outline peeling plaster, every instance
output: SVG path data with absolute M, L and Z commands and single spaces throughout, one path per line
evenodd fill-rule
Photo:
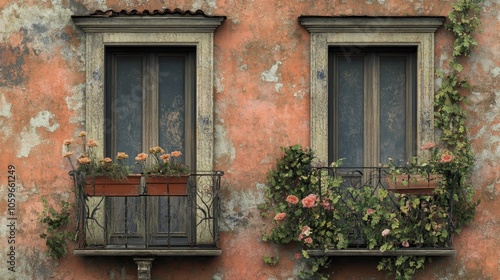
M 233 144 L 230 142 L 225 129 L 222 125 L 216 124 L 215 127 L 215 138 L 218 140 L 215 143 L 214 152 L 217 158 L 219 159 L 223 157 L 228 157 L 233 162 L 236 156 L 236 150 Z
M 3 93 L 0 100 L 0 117 L 4 117 L 9 118 L 12 116 L 11 111 L 12 104 L 7 102 L 5 97 Z
M 281 61 L 277 61 L 270 69 L 265 71 L 261 73 L 261 78 L 263 81 L 270 82 L 276 82 L 280 79 L 279 78 L 276 74 L 277 74 L 278 68 L 282 63 Z
M 230 197 L 224 200 L 222 207 L 224 209 L 221 218 L 221 231 L 231 231 L 237 228 L 247 226 L 251 217 L 251 213 L 257 210 L 257 205 L 261 204 L 265 202 L 264 196 L 265 190 L 265 185 L 261 183 L 255 183 L 256 189 L 247 191 L 243 190 L 230 192 Z
M 215 85 L 217 94 L 218 93 L 222 93 L 224 89 L 224 86 L 222 82 L 224 79 L 224 77 L 218 78 L 220 77 L 216 77 L 215 80 Z
M 495 67 L 495 68 L 491 70 L 491 73 L 494 78 L 498 77 L 499 75 L 500 77 L 500 67 Z
M 53 120 L 56 116 L 48 111 L 40 111 L 36 117 L 30 119 L 30 126 L 25 126 L 20 134 L 20 141 L 21 146 L 18 152 L 17 157 L 19 158 L 24 157 L 28 157 L 31 149 L 35 147 L 41 143 L 40 136 L 36 133 L 36 128 L 44 127 L 47 131 L 52 132 L 59 128 L 59 124 Z

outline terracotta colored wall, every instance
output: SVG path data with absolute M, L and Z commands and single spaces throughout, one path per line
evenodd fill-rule
M 52 203 L 72 198 L 71 183 L 67 175 L 69 167 L 62 159 L 62 141 L 84 129 L 84 34 L 73 25 L 70 16 L 101 10 L 180 8 L 186 10 L 202 9 L 206 14 L 224 15 L 228 18 L 215 33 L 215 126 L 216 168 L 225 171 L 223 187 L 222 256 L 214 258 L 163 258 L 153 262 L 152 279 L 293 279 L 300 266 L 293 262 L 293 250 L 287 250 L 259 241 L 262 223 L 256 206 L 263 201 L 263 187 L 267 170 L 273 165 L 282 145 L 309 144 L 309 34 L 296 20 L 301 15 L 352 15 L 393 16 L 420 15 L 447 16 L 452 1 L 394 0 L 180 0 L 176 1 L 144 0 L 0 0 L 0 214 L 0 279 L 136 279 L 136 267 L 131 259 L 82 258 L 70 255 L 56 264 L 45 255 L 45 242 L 38 237 L 41 229 L 37 219 L 42 209 L 41 198 L 46 197 Z M 417 279 L 500 279 L 500 255 L 497 247 L 500 242 L 500 149 L 500 114 L 500 0 L 485 0 L 482 16 L 483 32 L 476 35 L 480 45 L 466 62 L 465 74 L 473 85 L 468 104 L 470 135 L 477 158 L 473 180 L 482 201 L 474 223 L 455 239 L 456 258 L 435 259 Z M 376 271 L 376 259 L 340 259 L 333 264 L 335 279 L 383 279 L 384 275 Z M 7 176 L 8 164 L 16 167 L 16 231 L 15 235 L 16 273 L 8 271 L 9 250 L 8 205 Z M 436 68 L 445 65 L 451 51 L 449 34 L 440 28 L 436 37 Z M 262 256 L 280 254 L 281 262 L 276 268 L 263 265 Z

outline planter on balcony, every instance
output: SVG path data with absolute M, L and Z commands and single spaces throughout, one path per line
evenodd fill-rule
M 398 175 L 393 175 L 386 177 L 387 189 L 394 192 L 404 194 L 432 195 L 434 191 L 439 185 L 443 178 L 443 176 L 439 174 L 402 174 Z
M 188 195 L 188 182 L 189 176 L 184 175 L 182 176 L 150 176 L 146 177 L 146 187 L 145 194 L 153 196 L 163 196 L 167 195 L 174 196 L 184 196 Z
M 86 196 L 139 196 L 139 194 L 141 175 L 128 175 L 125 179 L 121 180 L 116 180 L 112 178 L 102 176 L 90 177 L 85 178 L 84 191 Z

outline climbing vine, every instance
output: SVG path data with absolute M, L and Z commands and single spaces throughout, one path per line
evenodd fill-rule
M 479 200 L 474 200 L 474 188 L 469 178 L 474 162 L 474 157 L 468 135 L 466 120 L 467 116 L 463 107 L 466 99 L 465 92 L 472 87 L 462 75 L 463 66 L 460 62 L 470 55 L 477 43 L 473 36 L 480 24 L 479 16 L 483 0 L 458 0 L 453 4 L 446 27 L 454 36 L 452 56 L 449 62 L 449 69 L 437 71 L 437 76 L 443 81 L 435 96 L 435 128 L 439 135 L 439 145 L 453 157 L 453 179 L 447 179 L 436 199 L 440 202 L 445 202 L 443 207 L 453 207 L 453 215 L 449 222 L 450 232 L 446 231 L 439 222 L 448 221 L 446 213 L 437 211 L 427 224 L 418 224 L 418 219 L 412 221 L 409 214 L 422 208 L 428 215 L 432 208 L 423 208 L 422 199 L 409 197 L 401 202 L 400 208 L 403 213 L 400 217 L 384 208 L 383 204 L 389 197 L 386 190 L 379 190 L 377 194 L 367 188 L 351 190 L 349 194 L 357 199 L 348 202 L 344 208 L 337 203 L 340 196 L 333 195 L 327 191 L 325 196 L 319 198 L 311 192 L 315 188 L 324 192 L 323 185 L 327 186 L 329 190 L 337 190 L 342 182 L 336 179 L 326 182 L 318 183 L 318 177 L 310 170 L 314 154 L 308 149 L 304 150 L 298 145 L 283 149 L 284 155 L 277 163 L 276 168 L 271 170 L 268 176 L 266 195 L 268 202 L 261 210 L 267 212 L 272 210 L 274 214 L 272 230 L 264 234 L 263 239 L 279 244 L 297 243 L 302 251 L 294 256 L 298 259 L 304 259 L 308 269 L 304 269 L 298 274 L 298 279 L 328 279 L 321 271 L 331 263 L 328 257 L 309 257 L 308 250 L 318 248 L 328 251 L 329 248 L 346 249 L 349 242 L 349 228 L 353 228 L 348 217 L 352 213 L 366 213 L 363 220 L 370 225 L 365 227 L 363 237 L 370 249 L 395 250 L 397 246 L 406 247 L 416 240 L 410 238 L 412 233 L 419 231 L 414 226 L 421 226 L 431 233 L 432 237 L 419 237 L 423 240 L 432 240 L 433 245 L 446 241 L 449 235 L 457 233 L 473 219 Z M 415 273 L 423 269 L 428 257 L 420 256 L 394 256 L 382 258 L 377 268 L 386 271 L 398 280 L 413 279 Z M 274 266 L 280 260 L 276 257 L 264 257 L 264 262 Z M 389 229 L 380 227 L 388 224 L 393 226 Z M 450 184 L 455 187 L 448 192 Z M 453 206 L 446 203 L 453 201 Z M 408 219 L 409 224 L 403 224 Z
M 455 230 L 458 234 L 462 227 L 470 222 L 473 218 L 478 201 L 474 201 L 473 196 L 474 192 L 470 180 L 470 172 L 474 162 L 474 157 L 468 136 L 468 130 L 466 124 L 467 115 L 463 107 L 465 99 L 464 90 L 469 90 L 471 86 L 466 79 L 461 76 L 463 66 L 460 61 L 470 55 L 477 42 L 472 35 L 480 25 L 479 17 L 482 0 L 459 0 L 452 5 L 452 10 L 449 14 L 449 23 L 445 26 L 454 36 L 452 57 L 449 63 L 449 72 L 445 74 L 444 71 L 438 71 L 437 76 L 442 79 L 442 84 L 435 96 L 435 127 L 440 133 L 439 142 L 451 151 L 459 165 L 457 169 L 461 177 L 460 188 L 455 190 L 454 199 L 457 205 L 455 209 L 458 218 L 455 225 Z

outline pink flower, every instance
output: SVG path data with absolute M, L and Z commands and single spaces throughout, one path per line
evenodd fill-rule
M 288 195 L 286 199 L 287 202 L 291 204 L 296 204 L 300 201 L 299 200 L 295 195 Z
M 148 156 L 148 155 L 144 153 L 141 153 L 137 155 L 135 159 L 135 160 L 140 161 L 146 161 L 146 160 Z
M 307 236 L 309 236 L 311 233 L 311 228 L 308 226 L 304 226 L 302 229 L 301 234 Z
M 401 243 L 402 247 L 406 247 L 405 248 L 409 247 L 409 242 L 408 241 L 404 241 Z
M 369 207 L 366 211 L 367 216 L 368 215 L 371 215 L 376 211 L 370 208 Z
M 165 162 L 163 163 L 165 163 L 169 162 L 170 156 L 170 154 L 164 154 L 159 157 Z
M 112 159 L 108 157 L 107 157 L 103 159 L 103 162 L 107 163 L 111 163 L 112 161 Z
M 286 217 L 286 213 L 278 213 L 274 218 L 274 220 L 279 222 L 284 220 Z
M 316 199 L 317 199 L 316 195 L 312 194 L 309 194 L 308 196 L 303 199 L 302 200 L 303 207 L 308 208 L 312 208 L 316 206 Z
M 436 147 L 436 146 L 435 142 L 427 142 L 425 143 L 421 146 L 422 151 L 423 150 L 429 150 L 435 147 Z
M 301 254 L 300 253 L 296 253 L 294 256 L 294 258 L 298 260 L 299 259 L 301 258 Z
M 323 199 L 321 203 L 321 205 L 322 205 L 324 209 L 328 210 L 332 210 L 333 208 L 333 207 L 327 199 Z
M 384 229 L 382 232 L 382 236 L 384 237 L 388 236 L 391 232 L 389 229 Z
M 310 237 L 306 237 L 308 238 L 304 239 L 304 243 L 309 244 L 313 243 L 313 239 Z
M 300 241 L 304 238 L 304 234 L 300 233 L 302 234 L 299 234 L 298 239 L 298 241 Z
M 448 153 L 443 154 L 441 157 L 441 162 L 446 163 L 447 163 L 451 162 L 454 158 L 452 154 L 448 152 Z

